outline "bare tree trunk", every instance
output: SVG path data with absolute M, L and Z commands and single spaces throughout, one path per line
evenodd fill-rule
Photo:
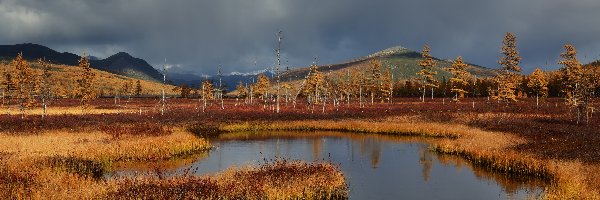
M 432 86 L 431 91 L 431 98 L 433 101 L 434 97 L 434 89 Z
M 539 108 L 539 93 L 537 93 L 536 96 L 536 108 Z
M 426 87 L 423 87 L 423 93 L 422 98 L 422 102 L 426 102 L 425 101 Z

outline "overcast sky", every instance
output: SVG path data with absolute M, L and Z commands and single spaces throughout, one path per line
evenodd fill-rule
M 555 69 L 557 59 L 565 43 L 574 43 L 579 53 L 579 58 L 584 62 L 600 59 L 600 1 L 596 0 L 360 0 L 148 0 L 54 0 L 50 1 L 32 0 L 0 0 L 0 44 L 38 43 L 60 51 L 67 51 L 79 54 L 84 50 L 90 54 L 103 58 L 122 51 L 146 60 L 157 68 L 162 64 L 164 59 L 178 70 L 198 74 L 214 74 L 218 65 L 222 64 L 224 73 L 236 71 L 245 72 L 263 69 L 268 65 L 275 65 L 276 32 L 283 29 L 284 35 L 282 49 L 284 64 L 295 66 L 308 66 L 316 55 L 321 64 L 341 62 L 397 45 L 420 51 L 426 42 L 431 46 L 433 55 L 439 58 L 454 58 L 459 55 L 469 62 L 497 69 L 502 37 L 507 31 L 517 34 L 518 48 L 523 58 L 522 65 L 527 73 L 537 66 Z M 253 63 L 255 59 L 259 63 L 256 68 Z

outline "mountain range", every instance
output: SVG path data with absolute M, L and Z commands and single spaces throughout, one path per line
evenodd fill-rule
M 144 60 L 139 58 L 136 58 L 124 52 L 120 52 L 104 59 L 100 59 L 96 57 L 90 56 L 90 63 L 91 67 L 97 69 L 134 78 L 158 82 L 162 81 L 163 77 L 161 73 L 154 68 Z M 9 45 L 0 45 L 0 59 L 7 60 L 13 59 L 17 54 L 22 52 L 25 59 L 30 60 L 36 60 L 40 58 L 43 58 L 52 63 L 73 66 L 77 66 L 80 56 L 72 53 L 66 52 L 61 53 L 42 45 L 27 43 L 23 44 Z
M 320 65 L 319 70 L 326 73 L 344 73 L 350 69 L 357 70 L 363 70 L 370 60 L 375 59 L 380 59 L 385 67 L 391 67 L 395 80 L 406 80 L 416 78 L 416 73 L 419 69 L 418 62 L 422 59 L 420 53 L 400 46 L 396 46 L 362 57 L 338 64 Z M 125 52 L 120 52 L 104 59 L 89 56 L 92 68 L 109 72 L 114 74 L 156 82 L 162 82 L 163 76 L 158 70 L 154 68 L 143 59 L 136 58 Z M 27 60 L 35 60 L 40 58 L 44 58 L 52 63 L 66 65 L 77 66 L 80 56 L 72 53 L 66 52 L 61 53 L 42 45 L 27 43 L 26 44 L 6 45 L 0 45 L 0 59 L 8 60 L 14 58 L 20 51 Z M 264 74 L 269 77 L 273 77 L 273 72 L 266 70 L 249 73 L 231 73 L 220 77 L 212 76 L 203 77 L 189 73 L 184 73 L 172 72 L 168 73 L 169 83 L 178 85 L 185 84 L 192 86 L 198 86 L 205 79 L 213 80 L 217 85 L 220 78 L 223 86 L 231 92 L 240 81 L 249 84 L 253 82 L 259 74 Z M 296 81 L 305 78 L 309 71 L 309 67 L 301 67 L 288 70 L 282 72 L 281 77 L 282 82 L 287 82 Z M 445 69 L 451 66 L 451 60 L 445 60 L 434 58 L 437 64 L 435 68 L 438 79 L 448 79 L 452 75 Z M 486 77 L 493 76 L 497 73 L 496 70 L 472 64 L 468 65 L 467 70 L 474 75 L 478 77 Z

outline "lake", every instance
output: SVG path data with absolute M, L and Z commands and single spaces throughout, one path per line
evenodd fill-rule
M 326 132 L 266 132 L 262 133 L 237 133 L 225 134 L 212 141 L 215 148 L 209 152 L 191 158 L 161 163 L 118 166 L 116 170 L 109 177 L 130 176 L 136 173 L 151 173 L 158 165 L 163 176 L 171 176 L 184 173 L 206 174 L 219 172 L 234 166 L 241 167 L 249 165 L 256 165 L 278 159 L 329 162 L 338 165 L 346 178 L 349 188 L 349 199 L 518 199 L 526 199 L 532 197 L 537 197 L 543 193 L 544 181 L 533 178 L 508 176 L 473 166 L 459 157 L 438 154 L 428 149 L 427 139 L 408 137 L 387 136 L 372 134 L 361 134 Z

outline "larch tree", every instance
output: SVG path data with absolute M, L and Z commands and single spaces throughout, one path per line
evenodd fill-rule
M 88 56 L 84 53 L 81 57 L 79 61 L 79 67 L 83 69 L 77 81 L 78 85 L 78 89 L 77 92 L 83 106 L 87 107 L 91 101 L 97 97 L 95 92 L 94 85 L 95 74 L 91 68 Z
M 135 94 L 135 95 L 139 97 L 140 95 L 141 97 L 142 92 L 142 88 L 141 81 L 139 79 L 136 81 Z
M 451 66 L 448 70 L 450 71 L 453 76 L 454 77 L 450 78 L 451 92 L 454 93 L 454 100 L 458 102 L 460 98 L 464 98 L 464 95 L 468 93 L 467 91 L 468 81 L 471 77 L 471 75 L 466 69 L 467 65 L 463 60 L 461 56 L 458 56 L 453 62 Z
M 498 92 L 496 99 L 504 101 L 517 101 L 516 99 L 515 90 L 519 83 L 519 76 L 521 69 L 519 65 L 521 58 L 518 51 L 516 47 L 516 36 L 509 32 L 507 32 L 503 41 L 502 52 L 503 56 L 500 58 L 499 63 L 502 67 L 502 72 L 497 76 Z
M 35 104 L 35 90 L 37 89 L 36 82 L 35 78 L 36 78 L 35 74 L 33 70 L 29 64 L 23 57 L 22 53 L 19 53 L 16 58 L 12 62 L 12 64 L 16 70 L 15 73 L 14 81 L 16 89 L 16 97 L 19 101 L 19 108 L 21 113 L 21 117 L 24 118 L 25 110 L 34 106 Z
M 302 89 L 302 94 L 308 98 L 309 103 L 316 104 L 320 101 L 319 100 L 320 96 L 324 93 L 323 89 L 325 86 L 325 79 L 323 75 L 318 69 L 317 65 L 313 64 L 310 68 L 310 75 L 308 76 L 306 81 Z
M 381 87 L 379 88 L 382 96 L 382 102 L 385 100 L 387 100 L 390 104 L 393 97 L 393 85 L 392 74 L 391 69 L 387 68 L 384 71 L 382 76 L 381 77 Z
M 44 60 L 40 59 L 39 58 L 38 63 L 42 69 L 42 73 L 40 79 L 39 77 L 40 83 L 40 97 L 42 101 L 43 114 L 42 117 L 46 116 L 47 110 L 47 106 L 48 100 L 52 97 L 51 90 L 51 86 L 50 75 L 51 65 L 47 62 Z
M 256 96 L 264 100 L 264 99 L 268 98 L 268 92 L 271 86 L 270 85 L 270 80 L 264 74 L 260 74 L 257 78 L 257 82 L 253 85 L 253 91 L 256 95 L 254 96 Z
M 382 64 L 380 60 L 378 59 L 374 59 L 369 62 L 369 76 L 367 80 L 367 87 L 369 91 L 371 98 L 371 104 L 375 103 L 374 102 L 374 98 L 377 96 L 381 96 L 379 94 L 383 84 L 382 85 L 381 74 L 381 68 Z
M 593 76 L 590 74 L 586 74 L 582 64 L 577 59 L 576 55 L 577 53 L 574 46 L 566 43 L 565 50 L 561 55 L 562 60 L 557 63 L 563 65 L 561 69 L 561 80 L 563 88 L 562 91 L 564 93 L 566 102 L 571 107 L 576 109 L 577 123 L 579 124 L 582 112 L 589 114 L 590 103 L 594 87 L 593 82 Z
M 539 99 L 540 97 L 545 98 L 548 94 L 548 81 L 546 77 L 546 75 L 540 68 L 536 68 L 529 76 L 528 79 L 527 86 L 530 90 L 534 92 L 536 96 L 536 107 L 539 107 Z
M 203 113 L 207 105 L 207 101 L 210 100 L 212 100 L 214 97 L 213 92 L 214 88 L 212 83 L 210 80 L 206 80 L 202 82 L 201 91 L 201 95 L 204 102 L 203 111 Z
M 5 69 L 3 73 L 2 88 L 2 94 L 3 100 L 2 104 L 6 104 L 5 99 L 9 99 L 9 103 L 10 103 L 10 99 L 13 98 L 15 91 L 16 93 L 16 88 L 14 78 L 13 79 L 14 76 L 11 69 L 7 69 L 9 68 L 13 68 L 9 66 L 5 66 Z
M 122 86 L 120 90 L 120 92 L 123 96 L 128 97 L 131 95 L 131 89 L 130 82 L 126 81 L 125 81 Z
M 244 85 L 242 81 L 239 81 L 238 85 L 236 86 L 237 96 L 239 98 L 246 98 L 246 97 L 248 94 L 248 90 Z
M 428 87 L 431 88 L 431 96 L 433 100 L 434 91 L 433 93 L 434 89 L 435 88 L 439 87 L 437 79 L 436 80 L 435 75 L 437 75 L 437 73 L 433 68 L 435 67 L 435 63 L 430 53 L 430 48 L 428 45 L 424 45 L 424 47 L 422 53 L 423 60 L 419 61 L 419 65 L 421 68 L 419 72 L 417 72 L 417 75 L 420 75 L 420 79 L 422 83 L 423 87 L 422 101 L 424 102 L 426 90 Z

